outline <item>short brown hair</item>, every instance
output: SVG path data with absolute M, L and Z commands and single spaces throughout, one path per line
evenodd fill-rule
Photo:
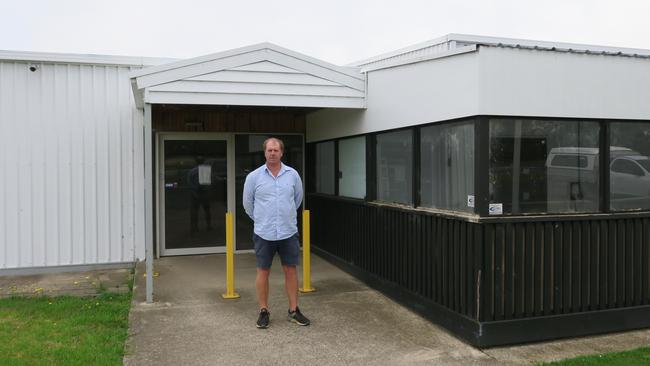
M 281 152 L 284 152 L 284 145 L 283 141 L 277 138 L 273 137 L 266 139 L 263 143 L 263 150 L 266 151 L 266 147 L 268 142 L 272 141 L 276 141 L 279 144 Z

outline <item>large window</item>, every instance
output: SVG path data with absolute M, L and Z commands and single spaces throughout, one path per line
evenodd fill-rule
M 335 169 L 334 165 L 335 161 L 335 146 L 333 141 L 318 143 L 316 145 L 316 193 L 335 194 Z
M 421 129 L 421 158 L 420 162 L 421 196 L 421 206 L 469 212 L 474 212 L 474 122 L 461 123 L 448 124 L 426 127 Z
M 610 210 L 650 209 L 650 123 L 626 122 L 610 123 Z
M 377 135 L 377 199 L 381 201 L 403 203 L 408 204 L 412 204 L 412 191 L 413 171 L 412 173 L 413 157 L 413 139 L 411 129 L 402 131 L 387 133 Z
M 339 152 L 338 156 L 339 176 L 339 195 L 342 196 L 365 199 L 366 191 L 366 138 L 363 136 L 354 138 L 339 140 L 338 145 Z
M 584 212 L 599 211 L 599 125 L 595 122 L 541 120 L 526 119 L 490 119 L 489 214 L 496 214 Z

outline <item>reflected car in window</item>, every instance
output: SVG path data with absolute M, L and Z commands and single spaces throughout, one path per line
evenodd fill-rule
M 598 207 L 599 159 L 599 149 L 582 147 L 557 147 L 550 150 L 546 161 L 548 193 L 548 212 L 596 211 Z
M 650 157 L 639 155 L 632 155 L 628 156 L 624 156 L 613 159 L 610 165 L 610 180 L 612 199 L 624 200 L 629 199 L 639 200 L 639 198 L 644 199 L 650 198 Z

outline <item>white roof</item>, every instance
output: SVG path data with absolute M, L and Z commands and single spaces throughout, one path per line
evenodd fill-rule
M 365 108 L 365 76 L 355 67 L 341 67 L 268 43 L 261 43 L 254 45 L 134 71 L 130 74 L 137 105 L 142 107 L 143 103 L 162 104 L 195 104 L 306 107 Z
M 650 50 L 579 44 L 518 39 L 459 34 L 449 34 L 445 36 L 366 59 L 355 62 L 349 65 L 360 67 L 365 71 L 387 67 L 428 59 L 448 56 L 459 53 L 475 51 L 477 46 L 500 47 L 535 49 L 562 52 L 567 52 L 593 54 L 602 54 L 618 56 L 650 58 Z
M 176 59 L 168 58 L 129 56 L 101 55 L 91 54 L 56 53 L 40 52 L 17 51 L 0 50 L 0 60 L 35 62 L 87 64 L 106 65 L 135 66 L 143 67 L 157 65 L 176 61 Z

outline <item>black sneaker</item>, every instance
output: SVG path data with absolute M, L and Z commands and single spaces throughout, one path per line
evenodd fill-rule
M 256 327 L 261 329 L 265 329 L 269 326 L 270 318 L 270 314 L 266 308 L 262 308 L 260 311 L 258 319 L 256 323 Z
M 288 320 L 302 326 L 306 326 L 310 325 L 310 320 L 303 315 L 300 311 L 298 307 L 296 307 L 295 311 L 288 311 Z

